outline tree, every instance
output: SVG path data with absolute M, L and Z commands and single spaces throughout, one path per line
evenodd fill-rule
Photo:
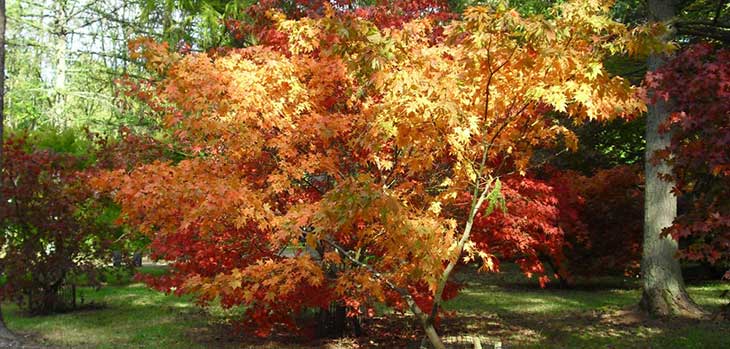
M 30 2 L 22 0 L 10 1 L 9 22 L 9 88 L 8 103 L 10 115 L 9 121 L 14 128 L 35 128 L 40 126 L 66 128 L 78 125 L 79 119 L 90 119 L 99 114 L 98 109 L 110 110 L 107 96 L 99 98 L 110 79 L 108 74 L 99 74 L 98 58 L 111 52 L 102 52 L 109 43 L 108 35 L 116 34 L 114 30 L 102 31 L 103 19 L 95 15 L 94 9 L 104 2 L 100 0 Z M 89 84 L 88 80 L 80 84 L 81 77 L 96 74 L 103 76 L 106 81 Z M 97 59 L 87 60 L 93 54 Z
M 677 315 L 700 316 L 704 313 L 691 299 L 686 291 L 679 263 L 676 258 L 677 250 L 677 241 L 661 234 L 664 229 L 671 226 L 676 216 L 677 208 L 677 200 L 672 192 L 673 182 L 660 178 L 660 174 L 672 172 L 666 161 L 653 161 L 654 154 L 670 145 L 671 133 L 659 133 L 659 126 L 667 121 L 671 107 L 668 101 L 659 98 L 649 109 L 647 119 L 645 169 L 645 199 L 644 236 L 642 262 L 643 292 L 640 304 L 642 308 L 655 315 Z M 648 8 L 651 20 L 661 22 L 667 21 L 675 16 L 677 3 L 673 1 L 650 0 Z M 651 54 L 647 63 L 649 70 L 659 69 L 666 59 L 660 54 Z
M 23 0 L 13 0 L 8 3 L 8 39 L 7 126 L 12 129 L 64 128 L 89 128 L 94 131 L 114 131 L 120 124 L 139 125 L 144 114 L 132 100 L 123 98 L 116 83 L 118 78 L 128 75 L 137 75 L 141 72 L 129 59 L 127 53 L 127 40 L 140 35 L 162 36 L 155 23 L 146 23 L 141 18 L 143 1 L 97 0 L 56 0 L 43 2 Z
M 4 111 L 5 73 L 5 25 L 6 21 L 5 4 L 5 0 L 0 0 L 0 72 L 2 75 L 0 78 L 0 173 L 4 172 L 4 154 L 3 150 L 4 122 Z M 0 301 L 0 340 L 5 341 L 9 341 L 14 340 L 14 336 L 7 328 L 2 314 L 1 303 Z M 4 199 L 0 192 L 0 201 Z M 2 269 L 0 272 L 4 272 Z
M 61 290 L 70 285 L 74 276 L 85 275 L 92 284 L 98 281 L 97 272 L 108 258 L 108 253 L 117 237 L 114 230 L 107 229 L 98 218 L 104 207 L 92 199 L 93 193 L 87 183 L 85 174 L 81 171 L 85 165 L 84 158 L 71 154 L 41 148 L 36 144 L 29 143 L 27 136 L 15 135 L 6 139 L 4 144 L 6 161 L 0 180 L 2 195 L 4 199 L 0 204 L 0 228 L 4 232 L 0 238 L 3 254 L 0 258 L 3 268 L 2 300 L 15 300 L 35 315 L 71 309 L 75 307 L 75 293 L 70 300 L 62 297 Z
M 193 49 L 202 51 L 229 44 L 232 36 L 228 35 L 226 23 L 239 20 L 251 20 L 247 18 L 249 7 L 263 1 L 242 0 L 188 0 L 180 1 L 170 0 L 164 1 L 162 5 L 159 1 L 149 0 L 142 0 L 138 2 L 141 10 L 140 25 L 149 29 L 155 36 L 171 45 L 188 45 Z M 301 5 L 303 1 L 296 2 Z
M 473 240 L 478 248 L 493 253 L 501 259 L 515 262 L 528 277 L 538 276 L 539 283 L 543 288 L 552 276 L 557 276 L 564 283 L 572 278 L 566 267 L 567 237 L 571 234 L 579 235 L 584 233 L 585 228 L 578 216 L 579 203 L 566 203 L 568 196 L 578 201 L 577 193 L 572 192 L 569 186 L 563 186 L 551 180 L 541 180 L 531 174 L 525 177 L 518 175 L 504 177 L 502 193 L 505 199 L 505 209 L 491 213 L 485 212 L 475 219 Z
M 254 45 L 264 45 L 277 46 L 286 43 L 286 35 L 276 28 L 273 19 L 269 15 L 271 11 L 281 11 L 288 19 L 313 18 L 321 18 L 325 13 L 326 4 L 337 9 L 340 15 L 367 19 L 380 28 L 400 27 L 405 23 L 413 19 L 425 17 L 438 21 L 445 21 L 456 17 L 454 10 L 463 10 L 462 5 L 443 0 L 341 0 L 337 1 L 305 0 L 293 2 L 285 0 L 267 0 L 257 2 L 247 8 L 245 19 L 226 18 L 226 27 L 232 39 L 231 45 L 239 47 L 244 47 Z
M 607 18 L 608 5 L 597 1 L 575 1 L 556 6 L 551 17 L 524 17 L 503 5 L 468 8 L 461 19 L 447 25 L 428 20 L 413 20 L 394 27 L 382 27 L 325 4 L 322 17 L 287 20 L 277 11 L 268 14 L 285 39 L 281 44 L 183 54 L 170 51 L 168 45 L 140 39 L 131 45 L 134 54 L 159 78 L 139 83 L 134 92 L 160 114 L 173 142 L 189 156 L 178 162 L 157 162 L 128 171 L 114 171 L 98 178 L 96 186 L 114 192 L 127 223 L 151 237 L 154 257 L 171 261 L 171 274 L 157 281 L 159 286 L 177 293 L 194 293 L 202 303 L 218 297 L 224 305 L 246 304 L 248 321 L 266 335 L 273 322 L 296 326 L 297 315 L 306 307 L 322 307 L 336 301 L 347 305 L 352 316 L 378 301 L 413 312 L 434 347 L 444 349 L 435 327 L 453 270 L 461 263 L 481 258 L 487 271 L 496 263 L 490 246 L 476 247 L 472 238 L 475 218 L 494 209 L 500 201 L 501 176 L 527 171 L 535 147 L 556 145 L 562 139 L 574 149 L 574 135 L 559 122 L 557 111 L 578 120 L 603 119 L 640 112 L 644 106 L 629 83 L 606 72 L 601 62 L 610 52 L 635 52 L 642 46 L 624 26 Z
M 727 226 L 730 209 L 727 202 L 730 161 L 726 145 L 730 132 L 727 114 L 730 108 L 727 97 L 730 77 L 730 50 L 715 47 L 707 43 L 699 43 L 689 47 L 647 77 L 648 85 L 655 90 L 655 98 L 672 100 L 672 112 L 661 126 L 661 131 L 671 131 L 671 138 L 667 146 L 655 155 L 659 159 L 666 161 L 671 165 L 671 171 L 663 174 L 675 183 L 674 192 L 684 198 L 687 203 L 668 231 L 677 240 L 681 239 L 685 242 L 680 250 L 680 256 L 691 261 L 703 261 L 728 268 L 730 249 Z M 726 278 L 730 278 L 730 271 L 723 270 Z

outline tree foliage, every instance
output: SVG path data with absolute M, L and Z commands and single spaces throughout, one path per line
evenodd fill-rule
M 567 237 L 566 264 L 564 268 L 567 272 L 566 277 L 580 276 L 589 278 L 604 275 L 619 275 L 634 276 L 638 275 L 642 250 L 643 192 L 644 177 L 638 166 L 625 165 L 598 171 L 592 176 L 584 176 L 569 171 L 559 174 L 552 180 L 559 187 L 572 189 L 563 193 L 576 193 L 578 197 L 562 196 L 560 200 L 569 207 L 574 204 L 579 224 L 573 223 L 573 216 L 563 216 L 569 225 Z
M 642 189 L 643 179 L 636 166 L 618 166 L 610 169 L 599 170 L 592 176 L 586 176 L 577 172 L 546 168 L 539 176 L 533 173 L 525 177 L 511 175 L 504 179 L 502 191 L 506 202 L 506 209 L 489 214 L 478 214 L 475 220 L 474 241 L 480 248 L 491 251 L 501 259 L 515 262 L 528 277 L 537 276 L 539 283 L 543 286 L 552 279 L 558 279 L 564 286 L 571 286 L 578 277 L 587 278 L 608 275 L 637 275 L 641 255 Z
M 402 27 L 403 24 L 415 19 L 424 17 L 437 21 L 445 21 L 457 17 L 447 0 L 399 0 L 395 1 L 379 0 L 370 1 L 354 0 L 327 1 L 317 0 L 299 0 L 295 1 L 279 0 L 267 0 L 258 2 L 247 8 L 245 19 L 230 18 L 226 20 L 226 27 L 233 39 L 233 44 L 241 47 L 256 45 L 281 46 L 286 44 L 288 35 L 285 30 L 277 28 L 275 17 L 271 17 L 272 13 L 280 12 L 290 19 L 313 18 L 320 18 L 326 15 L 326 10 L 343 18 L 359 18 L 368 20 L 380 28 Z
M 175 143 L 188 157 L 178 162 L 159 161 L 128 171 L 110 172 L 96 180 L 98 188 L 113 189 L 127 223 L 152 238 L 155 257 L 172 261 L 172 275 L 157 281 L 164 289 L 196 294 L 202 303 L 220 297 L 225 305 L 247 304 L 248 319 L 265 335 L 274 322 L 295 326 L 295 317 L 304 307 L 320 307 L 336 300 L 348 305 L 353 315 L 377 301 L 408 308 L 417 316 L 435 346 L 442 347 L 432 326 L 448 290 L 449 275 L 457 264 L 480 258 L 488 271 L 496 262 L 492 245 L 477 245 L 471 235 L 476 218 L 500 202 L 501 177 L 527 172 L 535 148 L 564 143 L 575 149 L 575 136 L 555 117 L 559 111 L 575 120 L 605 120 L 639 112 L 645 107 L 628 81 L 607 74 L 601 62 L 607 54 L 636 51 L 642 46 L 625 26 L 607 18 L 608 5 L 597 1 L 572 1 L 554 8 L 551 17 L 525 17 L 503 5 L 467 8 L 462 19 L 445 24 L 431 19 L 416 19 L 391 26 L 340 12 L 338 7 L 323 4 L 321 16 L 289 20 L 276 10 L 267 13 L 273 29 L 283 34 L 282 39 L 246 48 L 197 53 L 170 52 L 167 45 L 144 39 L 131 43 L 132 54 L 160 78 L 140 84 L 138 95 L 159 112 Z
M 511 176 L 505 179 L 502 191 L 506 203 L 505 208 L 490 214 L 478 214 L 475 220 L 474 240 L 479 249 L 491 251 L 502 260 L 514 261 L 528 277 L 538 276 L 538 280 L 541 286 L 545 286 L 552 276 L 568 279 L 565 254 L 568 250 L 567 238 L 571 234 L 578 235 L 584 232 L 583 224 L 579 219 L 577 210 L 579 206 L 577 193 L 570 191 L 570 186 L 561 186 L 549 180 L 543 180 L 533 177 Z M 577 202 L 566 202 L 572 198 Z
M 728 115 L 730 108 L 730 52 L 726 49 L 717 49 L 708 44 L 696 44 L 685 50 L 659 70 L 647 75 L 646 86 L 655 90 L 655 98 L 672 99 L 674 112 L 666 123 L 662 126 L 664 131 L 673 130 L 670 146 L 655 154 L 655 161 L 664 160 L 672 164 L 672 172 L 664 174 L 675 181 L 675 194 L 686 198 L 687 203 L 668 232 L 676 239 L 689 239 L 689 244 L 681 250 L 681 256 L 690 260 L 703 260 L 712 263 L 727 263 L 730 250 L 730 236 L 728 232 L 730 209 L 727 201 L 730 175 L 730 153 L 727 146 L 730 141 L 730 126 Z
M 82 274 L 87 275 L 91 282 L 95 282 L 100 263 L 108 258 L 109 249 L 115 239 L 115 230 L 109 229 L 97 218 L 104 207 L 93 200 L 93 192 L 86 182 L 86 177 L 80 171 L 84 165 L 83 157 L 41 148 L 29 142 L 26 136 L 16 135 L 4 140 L 4 165 L 0 176 L 3 200 L 0 204 L 0 246 L 2 253 L 0 260 L 3 267 L 2 298 L 15 300 L 35 314 L 64 310 L 71 306 L 69 301 L 62 298 L 60 292 L 70 277 Z

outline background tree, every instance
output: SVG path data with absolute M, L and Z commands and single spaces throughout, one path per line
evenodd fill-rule
M 34 314 L 42 314 L 72 309 L 76 306 L 75 294 L 71 292 L 71 297 L 64 299 L 62 290 L 67 287 L 73 292 L 73 278 L 82 275 L 92 284 L 98 284 L 98 272 L 108 259 L 109 250 L 117 239 L 116 230 L 107 228 L 104 221 L 100 220 L 106 207 L 98 200 L 93 200 L 94 194 L 86 182 L 86 175 L 81 171 L 89 164 L 84 157 L 56 149 L 40 148 L 43 141 L 36 139 L 32 145 L 25 135 L 7 137 L 4 144 L 6 161 L 0 180 L 3 200 L 0 204 L 0 228 L 4 232 L 0 240 L 3 251 L 0 261 L 3 266 L 3 279 L 2 292 L 3 300 L 14 300 Z M 54 145 L 86 148 L 89 144 L 77 144 L 73 133 L 69 132 L 52 141 Z M 69 140 L 66 144 L 58 141 Z
M 10 115 L 9 122 L 11 127 L 17 128 L 58 127 L 62 128 L 79 127 L 80 123 L 91 125 L 108 121 L 114 110 L 109 89 L 114 76 L 108 74 L 113 66 L 104 61 L 107 57 L 114 57 L 114 52 L 106 47 L 114 43 L 112 37 L 119 32 L 109 28 L 103 18 L 95 14 L 96 9 L 106 3 L 101 0 L 28 2 L 20 0 L 10 3 L 9 19 L 10 67 L 8 104 Z M 121 38 L 116 44 L 118 52 L 123 52 L 125 38 Z M 119 14 L 124 14 L 125 10 L 118 6 Z
M 138 76 L 142 71 L 128 58 L 127 41 L 141 35 L 160 37 L 167 35 L 157 22 L 146 20 L 144 1 L 90 0 L 71 1 L 67 0 L 30 1 L 14 0 L 9 3 L 8 56 L 8 126 L 15 129 L 60 128 L 89 128 L 95 131 L 113 131 L 122 124 L 130 126 L 144 125 L 144 110 L 131 99 L 127 99 L 116 80 L 128 75 Z
M 725 145 L 728 138 L 728 124 L 727 113 L 730 108 L 727 98 L 730 73 L 728 50 L 706 43 L 700 43 L 688 47 L 657 71 L 651 73 L 647 79 L 655 90 L 656 98 L 667 98 L 673 101 L 671 115 L 661 126 L 661 131 L 671 131 L 670 144 L 654 156 L 671 164 L 671 172 L 663 174 L 675 181 L 674 191 L 686 199 L 687 204 L 668 232 L 676 239 L 684 239 L 680 249 L 681 257 L 694 261 L 702 261 L 717 265 L 726 278 L 730 277 L 728 259 L 730 248 L 726 227 L 728 212 L 727 192 L 728 166 L 730 160 Z
M 659 135 L 659 127 L 668 117 L 668 107 L 664 101 L 659 102 L 650 106 L 647 118 L 645 171 L 646 175 L 644 233 L 642 266 L 643 290 L 641 306 L 652 314 L 663 315 L 677 314 L 688 315 L 703 314 L 686 292 L 679 263 L 675 257 L 677 249 L 677 242 L 662 235 L 662 230 L 670 226 L 676 216 L 676 198 L 671 191 L 673 184 L 658 177 L 660 173 L 669 171 L 669 167 L 664 162 L 658 163 L 652 161 L 653 153 L 664 148 L 669 144 L 670 135 Z M 677 1 L 660 1 L 650 0 L 648 4 L 650 20 L 662 22 L 667 21 L 676 15 Z M 658 69 L 664 63 L 664 58 L 659 54 L 653 54 L 649 57 L 647 65 L 650 70 Z
M 555 276 L 563 287 L 572 287 L 580 278 L 584 280 L 609 275 L 625 275 L 633 277 L 638 274 L 641 250 L 643 212 L 641 199 L 643 179 L 637 166 L 617 166 L 612 168 L 598 171 L 592 176 L 586 176 L 574 171 L 568 171 L 550 167 L 532 171 L 525 177 L 515 175 L 506 177 L 503 182 L 502 192 L 506 202 L 506 210 L 483 215 L 475 220 L 474 240 L 477 245 L 487 247 L 501 260 L 516 262 L 528 277 L 538 276 L 539 284 L 544 285 Z
M 140 5 L 140 24 L 148 27 L 150 31 L 156 33 L 155 37 L 166 42 L 172 47 L 176 45 L 189 45 L 190 49 L 204 51 L 211 48 L 230 45 L 232 37 L 228 31 L 227 23 L 234 21 L 250 21 L 248 8 L 262 1 L 245 0 L 171 0 L 159 1 L 141 0 Z M 306 6 L 306 2 L 300 1 L 300 6 Z
M 677 213 L 677 200 L 672 191 L 674 184 L 671 177 L 659 178 L 659 175 L 671 173 L 672 169 L 664 160 L 654 158 L 656 152 L 669 147 L 672 138 L 671 129 L 665 133 L 660 133 L 660 125 L 668 122 L 669 114 L 673 107 L 670 99 L 655 98 L 655 103 L 650 107 L 647 119 L 645 168 L 646 176 L 644 248 L 642 267 L 644 290 L 640 305 L 653 314 L 661 315 L 678 314 L 694 316 L 700 316 L 704 313 L 689 297 L 685 289 L 679 263 L 676 259 L 678 244 L 673 238 L 662 235 L 662 231 L 672 225 Z M 683 3 L 684 7 L 680 9 L 680 3 L 676 1 L 648 1 L 649 20 L 660 22 L 676 21 L 677 34 L 694 37 L 708 37 L 719 40 L 727 39 L 725 26 L 719 21 L 721 13 L 727 6 L 726 1 L 720 0 L 716 2 L 697 2 Z M 647 64 L 649 70 L 657 70 L 664 64 L 666 57 L 656 54 L 649 57 Z M 712 21 L 707 21 L 708 8 L 713 17 Z M 697 31 L 697 25 L 705 29 Z
M 0 173 L 3 173 L 4 169 L 4 154 L 3 150 L 4 124 L 4 108 L 5 80 L 5 34 L 6 12 L 5 0 L 0 0 L 0 73 L 2 73 L 2 77 L 0 77 Z M 3 342 L 14 340 L 14 336 L 7 328 L 3 318 L 1 306 L 0 307 L 0 338 Z M 0 264 L 0 273 L 4 272 L 4 268 Z M 4 200 L 4 197 L 0 193 L 0 200 Z

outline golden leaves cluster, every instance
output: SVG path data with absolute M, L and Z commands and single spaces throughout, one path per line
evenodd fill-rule
M 165 119 L 180 143 L 201 155 L 174 163 L 154 163 L 127 175 L 118 194 L 126 215 L 146 232 L 172 234 L 192 223 L 213 235 L 230 225 L 241 228 L 252 221 L 269 235 L 263 244 L 272 251 L 297 243 L 303 227 L 313 227 L 308 239 L 311 248 L 333 240 L 402 286 L 426 283 L 434 289 L 463 223 L 458 198 L 485 179 L 512 170 L 524 171 L 530 164 L 534 148 L 564 143 L 571 149 L 578 147 L 575 136 L 559 122 L 567 118 L 579 121 L 627 117 L 645 109 L 633 86 L 620 77 L 608 74 L 602 62 L 606 55 L 637 51 L 631 33 L 624 25 L 611 20 L 605 2 L 594 0 L 570 1 L 555 8 L 553 16 L 524 18 L 504 6 L 468 8 L 462 18 L 441 28 L 426 20 L 415 20 L 399 28 L 379 29 L 367 20 L 330 15 L 316 19 L 287 20 L 272 12 L 281 30 L 290 37 L 286 48 L 255 47 L 228 50 L 225 54 L 192 54 L 183 56 L 166 52 L 166 47 L 144 41 L 133 46 L 151 70 L 165 74 L 155 91 L 171 108 Z M 237 285 L 236 279 L 260 277 L 272 291 L 287 292 L 288 283 L 275 274 L 308 270 L 297 277 L 309 283 L 319 283 L 322 276 L 312 266 L 340 265 L 339 292 L 382 295 L 384 286 L 367 273 L 346 271 L 360 267 L 329 249 L 323 261 L 303 260 L 252 263 L 249 267 L 212 279 L 191 281 L 191 286 L 208 284 Z M 469 258 L 493 259 L 486 251 L 469 251 Z

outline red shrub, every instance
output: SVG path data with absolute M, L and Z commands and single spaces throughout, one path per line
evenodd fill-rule
M 0 178 L 1 201 L 0 206 L 0 246 L 3 252 L 0 256 L 1 271 L 4 276 L 0 296 L 5 299 L 16 299 L 34 313 L 44 313 L 61 310 L 68 306 L 59 293 L 69 277 L 75 274 L 85 273 L 93 281 L 100 262 L 109 256 L 108 249 L 114 239 L 96 218 L 99 207 L 89 200 L 93 194 L 86 183 L 85 174 L 81 171 L 82 159 L 73 155 L 56 153 L 49 150 L 38 149 L 26 142 L 26 137 L 11 137 L 4 142 L 4 164 Z

